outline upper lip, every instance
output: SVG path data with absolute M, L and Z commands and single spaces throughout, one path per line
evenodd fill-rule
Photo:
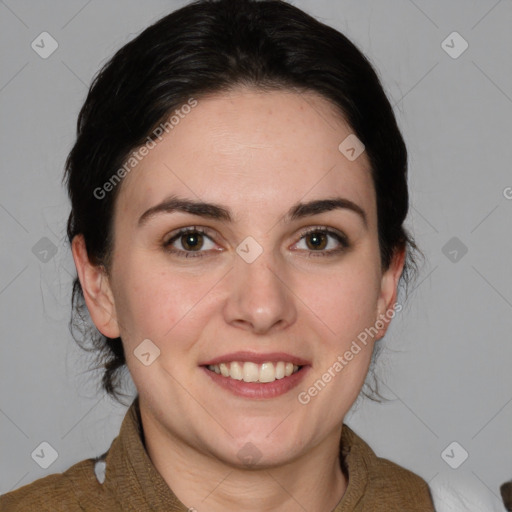
M 263 353 L 258 353 L 246 351 L 239 351 L 219 356 L 214 358 L 200 364 L 200 366 L 217 365 L 221 363 L 234 362 L 232 361 L 245 362 L 253 362 L 257 364 L 261 364 L 267 362 L 273 362 L 275 363 L 280 361 L 293 363 L 295 365 L 302 366 L 311 364 L 306 360 L 290 354 L 281 352 Z

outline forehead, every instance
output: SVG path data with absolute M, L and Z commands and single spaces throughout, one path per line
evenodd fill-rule
M 371 217 L 374 209 L 374 191 L 371 179 L 369 162 L 364 152 L 352 162 L 339 149 L 340 143 L 353 133 L 351 128 L 328 101 L 314 94 L 283 91 L 264 92 L 251 89 L 239 89 L 198 99 L 195 108 L 185 109 L 173 119 L 173 128 L 150 150 L 124 179 L 117 207 L 126 215 L 136 215 L 172 193 L 187 197 L 229 205 L 240 218 L 264 207 L 269 215 L 275 210 L 276 215 L 298 200 L 308 200 L 335 195 L 341 195 L 364 206 Z

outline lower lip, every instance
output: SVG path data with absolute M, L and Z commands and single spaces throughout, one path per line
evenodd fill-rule
M 238 380 L 223 376 L 212 371 L 205 367 L 201 367 L 212 380 L 220 386 L 238 396 L 254 399 L 268 399 L 277 397 L 285 394 L 297 386 L 304 378 L 309 369 L 309 366 L 303 366 L 300 370 L 288 377 L 277 379 L 272 382 L 267 383 L 253 382 L 245 382 L 242 380 Z

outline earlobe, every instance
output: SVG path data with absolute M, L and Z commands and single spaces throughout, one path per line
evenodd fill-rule
M 400 279 L 405 262 L 405 257 L 406 253 L 405 249 L 397 249 L 394 253 L 393 257 L 388 269 L 382 274 L 380 295 L 377 302 L 377 317 L 376 322 L 380 320 L 384 327 L 380 329 L 376 339 L 381 339 L 385 334 L 389 326 L 391 316 L 388 313 L 393 309 L 397 299 L 398 284 Z
M 73 257 L 83 292 L 85 301 L 91 317 L 95 325 L 102 334 L 110 338 L 116 338 L 120 336 L 114 299 L 107 274 L 102 266 L 94 265 L 90 262 L 87 251 L 83 234 L 74 236 L 71 246 Z

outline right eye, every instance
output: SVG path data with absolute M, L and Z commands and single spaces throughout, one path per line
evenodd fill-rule
M 166 251 L 179 257 L 203 257 L 203 253 L 213 249 L 215 244 L 210 236 L 208 235 L 206 230 L 194 226 L 181 229 L 174 234 L 163 244 Z M 201 250 L 205 248 L 205 244 L 207 245 L 206 250 Z

